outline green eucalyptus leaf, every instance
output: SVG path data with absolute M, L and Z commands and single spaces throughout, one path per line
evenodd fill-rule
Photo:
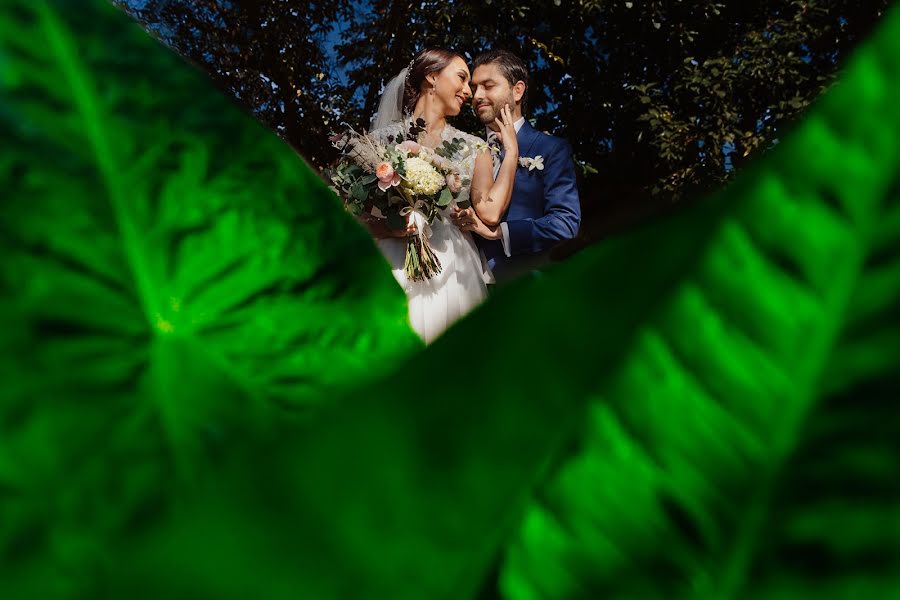
M 441 208 L 445 207 L 449 205 L 453 199 L 452 193 L 450 192 L 449 188 L 445 187 L 441 191 L 436 201 L 436 205 Z
M 352 185 L 350 193 L 352 198 L 361 202 L 365 201 L 368 197 L 368 192 L 364 185 L 361 181 L 358 181 Z

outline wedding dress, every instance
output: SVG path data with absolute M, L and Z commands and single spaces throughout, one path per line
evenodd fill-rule
M 406 293 L 408 300 L 410 325 L 426 344 L 430 344 L 457 320 L 481 303 L 487 296 L 487 284 L 495 282 L 487 264 L 469 232 L 462 232 L 449 217 L 455 204 L 451 203 L 431 225 L 430 245 L 442 266 L 441 272 L 434 277 L 423 281 L 409 281 L 405 273 L 406 238 L 389 238 L 377 240 L 377 245 L 391 266 L 394 276 Z M 462 150 L 451 159 L 459 166 L 463 181 L 471 181 L 478 145 L 485 141 L 457 129 L 447 124 L 441 135 L 442 141 L 464 140 Z M 403 133 L 406 123 L 396 123 L 371 132 L 373 136 L 382 139 Z M 457 201 L 469 199 L 470 184 L 461 191 Z

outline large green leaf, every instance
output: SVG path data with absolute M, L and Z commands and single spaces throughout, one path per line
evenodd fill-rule
M 874 598 L 900 595 L 900 351 L 900 116 L 895 99 L 900 91 L 900 14 L 895 10 L 881 30 L 855 57 L 837 86 L 764 162 L 710 202 L 727 208 L 712 230 L 695 229 L 691 215 L 660 227 L 656 252 L 669 252 L 668 227 L 691 228 L 708 246 L 635 333 L 615 374 L 596 387 L 577 441 L 539 489 L 505 555 L 499 579 L 504 598 Z
M 0 153 L 0 241 L 3 324 L 0 330 L 0 588 L 29 582 L 63 591 L 91 579 L 107 541 L 138 528 L 134 519 L 164 509 L 173 492 L 192 480 L 241 427 L 301 416 L 349 386 L 368 379 L 420 345 L 407 324 L 405 299 L 376 248 L 301 158 L 212 88 L 205 78 L 153 40 L 119 11 L 101 2 L 27 1 L 0 5 L 0 125 L 5 137 Z

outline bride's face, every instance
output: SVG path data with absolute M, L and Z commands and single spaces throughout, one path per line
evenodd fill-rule
M 463 105 L 471 98 L 472 94 L 469 84 L 470 76 L 469 70 L 464 60 L 457 57 L 446 67 L 441 71 L 428 77 L 426 94 L 431 87 L 430 79 L 434 82 L 434 97 L 444 108 L 445 116 L 455 116 L 459 114 Z

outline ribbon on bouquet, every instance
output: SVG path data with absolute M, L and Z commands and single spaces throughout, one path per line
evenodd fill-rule
M 426 206 L 424 201 L 418 200 L 412 205 L 400 209 L 400 215 L 405 217 L 411 214 L 417 229 L 417 235 L 407 237 L 407 249 L 405 261 L 405 270 L 409 281 L 421 281 L 432 278 L 442 271 L 442 266 L 440 260 L 435 254 L 428 241 L 432 234 L 432 229 L 423 211 Z
M 406 206 L 400 210 L 400 215 L 404 217 L 412 213 L 412 219 L 416 226 L 418 234 L 420 237 L 424 234 L 425 238 L 430 238 L 432 235 L 432 230 L 427 218 L 422 211 L 426 206 L 424 201 L 418 199 L 413 206 Z

